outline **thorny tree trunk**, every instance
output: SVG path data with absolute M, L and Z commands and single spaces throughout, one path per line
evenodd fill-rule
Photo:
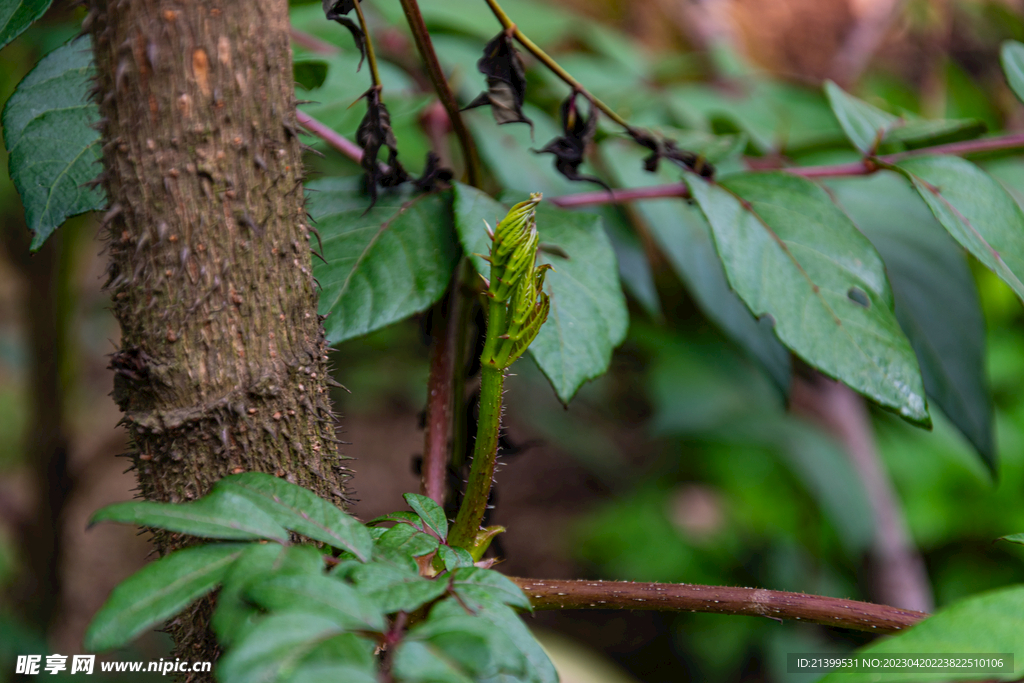
M 184 501 L 202 496 L 219 477 L 243 471 L 272 472 L 342 504 L 348 470 L 340 464 L 329 403 L 326 347 L 316 301 L 303 199 L 301 148 L 296 135 L 287 0 L 92 0 L 88 22 L 93 40 L 97 73 L 95 92 L 102 117 L 104 184 L 112 203 L 105 216 L 110 258 L 108 287 L 122 332 L 121 349 L 112 356 L 116 397 L 135 445 L 134 458 L 141 494 L 149 500 Z M 216 651 L 204 621 L 208 603 L 169 625 L 181 658 L 212 659 Z M 181 538 L 157 536 L 162 552 L 182 542 Z

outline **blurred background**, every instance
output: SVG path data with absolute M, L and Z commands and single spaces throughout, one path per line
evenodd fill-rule
M 519 361 L 507 386 L 508 449 L 497 477 L 495 521 L 509 528 L 499 544 L 505 573 L 526 577 L 611 579 L 742 585 L 883 602 L 892 564 L 880 561 L 872 492 L 850 457 L 850 430 L 865 437 L 895 504 L 896 563 L 906 560 L 917 599 L 940 606 L 976 592 L 1024 580 L 1023 549 L 993 539 L 1024 530 L 1024 322 L 1019 300 L 988 271 L 970 264 L 984 325 L 985 371 L 994 408 L 998 474 L 994 478 L 966 439 L 932 406 L 935 430 L 921 431 L 882 411 L 851 409 L 841 426 L 815 415 L 815 391 L 786 401 L 766 373 L 727 339 L 673 273 L 665 250 L 629 228 L 652 217 L 624 207 L 602 213 L 618 255 L 632 315 L 629 336 L 613 357 L 610 370 L 563 408 L 531 360 Z M 505 6 L 515 21 L 593 91 L 634 123 L 706 133 L 739 133 L 748 157 L 807 163 L 849 158 L 849 151 L 819 89 L 828 77 L 873 103 L 925 116 L 979 118 L 993 131 L 1024 128 L 1024 110 L 1006 86 L 999 67 L 998 46 L 1005 39 L 1024 40 L 1024 2 L 1013 0 L 553 0 L 540 4 L 517 0 Z M 34 256 L 4 156 L 0 178 L 0 678 L 12 676 L 14 654 L 79 653 L 85 626 L 116 583 L 140 568 L 151 551 L 146 539 L 125 526 L 84 527 L 89 515 L 104 504 L 132 498 L 134 485 L 114 404 L 108 360 L 119 334 L 100 287 L 105 264 L 95 216 L 73 218 Z M 745 617 L 595 611 L 540 614 L 530 620 L 570 681 L 774 681 L 800 678 L 785 673 L 786 652 L 843 652 L 868 641 L 866 635 Z M 339 346 L 333 357 L 336 378 L 348 389 L 334 395 L 359 502 L 352 511 L 364 519 L 404 507 L 400 494 L 419 489 L 413 461 L 422 451 L 428 340 L 423 320 L 413 319 Z M 434 139 L 429 99 L 405 67 L 412 55 L 395 0 L 366 3 L 385 64 L 385 81 L 398 139 L 411 171 Z M 483 41 L 499 28 L 480 0 L 421 0 L 443 61 L 465 103 L 483 88 L 474 66 Z M 78 33 L 82 10 L 57 1 L 47 17 L 0 53 L 0 101 L 4 101 L 37 59 Z M 346 108 L 366 87 L 364 76 L 332 71 L 321 88 L 298 96 L 319 102 L 310 111 L 351 138 L 362 113 Z M 531 113 L 542 145 L 565 88 L 528 61 Z M 357 60 L 346 31 L 323 20 L 319 3 L 294 3 L 293 25 L 341 48 L 339 60 Z M 509 187 L 547 182 L 553 194 L 591 190 L 552 177 L 547 157 L 541 165 L 489 171 Z M 985 161 L 986 167 L 1024 203 L 1024 163 L 1016 157 Z M 163 636 L 154 633 L 112 659 L 157 659 L 170 651 Z M 356 165 L 332 153 L 309 162 L 318 173 L 357 174 Z M 485 111 L 468 117 L 481 140 L 501 140 Z M 737 87 L 751 73 L 758 74 L 755 87 Z

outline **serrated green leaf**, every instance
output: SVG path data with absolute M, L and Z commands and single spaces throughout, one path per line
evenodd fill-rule
M 425 531 L 425 527 L 423 521 L 420 516 L 412 512 L 404 511 L 398 511 L 379 516 L 365 523 L 368 525 L 373 525 L 386 522 L 396 522 L 408 524 L 421 531 Z M 387 529 L 382 529 L 382 532 L 387 531 Z
M 451 590 L 462 598 L 483 601 L 489 598 L 512 606 L 530 610 L 531 606 L 530 601 L 519 587 L 506 577 L 496 571 L 474 567 L 464 567 L 455 570 L 452 574 Z
M 1018 99 L 1024 102 L 1024 44 L 1013 40 L 1008 40 L 1002 44 L 1000 52 L 1001 64 L 1008 83 Z
M 400 611 L 411 612 L 443 595 L 448 589 L 448 579 L 427 579 L 421 576 L 413 569 L 408 569 L 385 562 L 375 562 L 351 567 L 344 577 L 355 583 L 361 593 L 365 594 L 380 607 L 382 612 L 389 614 Z
M 431 609 L 430 618 L 441 618 L 446 616 L 467 614 L 467 607 L 478 618 L 487 620 L 499 629 L 514 645 L 521 652 L 527 663 L 527 670 L 522 680 L 531 683 L 558 683 L 559 679 L 557 671 L 547 654 L 519 616 L 512 608 L 492 598 L 477 600 L 470 596 L 461 603 L 454 598 L 448 598 L 440 602 Z
M 973 596 L 939 610 L 933 615 L 903 633 L 878 641 L 857 651 L 857 655 L 882 656 L 899 653 L 947 655 L 953 653 L 1010 653 L 1015 655 L 1014 673 L 987 673 L 979 675 L 976 671 L 945 672 L 941 674 L 914 672 L 880 672 L 864 673 L 834 672 L 821 679 L 821 683 L 908 683 L 941 680 L 1019 680 L 1024 670 L 1024 662 L 1020 661 L 1020 653 L 1024 652 L 1024 586 L 1017 585 Z
M 356 520 L 328 501 L 321 498 L 311 491 L 282 479 L 264 473 L 250 472 L 227 477 L 218 482 L 214 490 L 230 490 L 248 499 L 283 527 L 309 538 L 352 553 L 362 560 L 369 559 L 372 549 L 372 540 L 366 528 Z
M 318 59 L 296 59 L 293 63 L 293 75 L 296 82 L 299 86 L 306 90 L 312 90 L 320 88 L 324 83 L 328 74 L 328 62 Z
M 710 228 L 700 211 L 678 199 L 661 199 L 636 202 L 633 206 L 652 234 L 673 268 L 704 314 L 761 364 L 776 385 L 788 392 L 791 376 L 789 351 L 778 341 L 769 324 L 758 321 L 729 285 L 715 247 Z M 623 187 L 638 187 L 677 182 L 678 171 L 663 163 L 656 173 L 647 173 L 641 163 L 646 153 L 635 145 L 624 141 L 602 146 L 610 161 L 608 165 L 614 182 Z
M 197 501 L 185 503 L 162 503 L 147 501 L 134 501 L 110 505 L 95 513 L 89 524 L 110 521 L 169 530 L 204 538 L 239 540 L 254 540 L 265 539 L 287 544 L 289 537 L 287 531 L 270 516 L 245 497 L 225 488 L 215 490 Z
M 0 0 L 0 49 L 7 45 L 44 14 L 53 0 Z
M 143 632 L 173 616 L 197 599 L 215 589 L 231 566 L 249 546 L 245 544 L 213 544 L 179 550 L 149 564 L 117 586 L 90 624 L 85 636 L 84 645 L 88 651 L 101 651 L 123 646 Z
M 1019 533 L 1000 537 L 998 540 L 1006 541 L 1015 544 L 1024 545 L 1024 533 Z
M 403 498 L 415 512 L 442 540 L 447 538 L 448 528 L 448 522 L 443 508 L 427 496 L 411 493 L 406 493 Z
M 87 189 L 84 184 L 94 179 L 100 171 L 100 136 L 91 126 L 99 120 L 98 107 L 87 100 L 87 92 L 93 71 L 89 38 L 83 38 L 64 45 L 43 58 L 18 86 L 3 111 L 4 138 L 9 154 L 9 173 L 24 203 L 27 225 L 34 234 L 31 250 L 39 249 L 52 232 L 70 216 L 102 208 L 105 203 L 104 193 L 98 189 Z
M 913 190 L 893 174 L 883 172 L 866 179 L 837 180 L 830 183 L 833 196 L 881 255 L 893 290 L 896 317 L 910 341 L 919 361 L 926 392 L 975 447 L 991 470 L 995 467 L 994 419 L 992 403 L 985 372 L 985 327 L 976 286 L 962 250 L 945 232 Z
M 321 615 L 331 619 L 345 630 L 383 631 L 385 627 L 383 615 L 374 602 L 344 582 L 323 575 L 309 574 L 298 574 L 273 576 L 251 584 L 246 593 L 255 603 L 271 611 L 299 611 Z
M 439 553 L 446 569 L 450 571 L 462 567 L 470 567 L 475 565 L 471 554 L 463 548 L 446 546 L 443 545 L 439 547 Z
M 736 174 L 714 185 L 688 173 L 685 180 L 710 225 L 730 283 L 756 316 L 771 315 L 778 339 L 814 367 L 914 422 L 930 424 L 917 360 L 895 317 L 892 296 L 879 255 L 820 187 L 802 178 L 780 173 Z
M 216 609 L 211 620 L 211 625 L 221 645 L 229 645 L 244 635 L 262 613 L 245 596 L 245 592 L 252 583 L 272 574 L 316 574 L 322 572 L 324 565 L 320 551 L 310 546 L 298 546 L 284 547 L 274 544 L 253 543 L 248 547 L 238 561 L 233 564 L 223 579 L 223 585 L 217 597 Z
M 314 274 L 321 285 L 320 312 L 328 316 L 324 323 L 329 341 L 333 344 L 370 332 L 424 310 L 440 298 L 449 284 L 459 253 L 452 225 L 449 194 L 441 193 L 412 195 L 403 191 L 390 191 L 382 194 L 373 208 L 368 211 L 369 199 L 359 190 L 362 180 L 332 178 L 310 183 L 307 209 L 316 221 L 322 240 L 326 262 L 314 266 Z
M 998 182 L 971 162 L 952 156 L 916 157 L 899 163 L 895 166 L 908 177 L 935 217 L 961 245 L 1008 284 L 1020 298 L 1024 298 L 1024 212 Z
M 244 638 L 233 647 L 219 660 L 216 670 L 216 679 L 222 683 L 269 683 L 285 678 L 306 657 L 325 641 L 342 634 L 342 629 L 332 620 L 315 613 L 287 612 L 267 616 L 246 633 Z
M 438 539 L 407 524 L 399 524 L 390 529 L 377 540 L 375 546 L 375 552 L 390 557 L 397 555 L 407 557 L 417 557 L 429 554 L 438 548 Z
M 553 245 L 570 257 L 566 259 L 540 251 L 537 263 L 549 263 L 555 269 L 548 273 L 544 288 L 551 298 L 550 311 L 547 321 L 530 347 L 530 353 L 552 385 L 562 403 L 568 403 L 583 383 L 600 375 L 607 369 L 612 351 L 624 338 L 628 324 L 628 314 L 619 282 L 614 253 L 597 216 L 563 211 L 542 203 L 537 210 L 537 227 L 541 243 Z M 470 254 L 488 254 L 490 243 L 483 221 L 493 225 L 508 212 L 508 208 L 480 191 L 457 183 L 455 190 L 455 206 L 456 226 L 465 251 Z M 489 266 L 478 255 L 470 258 L 479 273 L 488 274 Z

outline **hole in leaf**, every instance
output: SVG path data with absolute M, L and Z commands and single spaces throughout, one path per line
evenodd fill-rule
M 870 300 L 864 291 L 859 288 L 854 286 L 849 289 L 847 293 L 848 298 L 855 303 L 865 308 L 870 308 Z

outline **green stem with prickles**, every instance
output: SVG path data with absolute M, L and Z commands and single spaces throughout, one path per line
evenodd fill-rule
M 492 483 L 498 444 L 502 406 L 502 396 L 505 370 L 497 365 L 495 355 L 501 340 L 497 337 L 505 327 L 506 303 L 491 300 L 488 309 L 487 333 L 482 358 L 480 403 L 477 434 L 466 493 L 449 536 L 449 544 L 468 549 L 475 557 L 483 552 L 475 552 L 476 537 L 484 517 Z

